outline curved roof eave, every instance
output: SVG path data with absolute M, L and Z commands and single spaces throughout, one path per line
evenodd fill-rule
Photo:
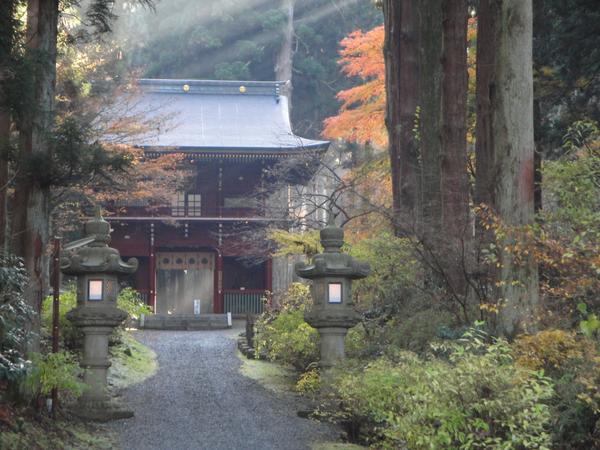
M 302 146 L 296 147 L 216 147 L 176 146 L 139 145 L 138 147 L 148 152 L 175 153 L 272 153 L 277 154 L 311 152 L 322 152 L 327 150 L 330 144 L 330 141 L 314 141 Z
M 180 152 L 229 153 L 296 153 L 306 151 L 322 151 L 328 148 L 330 142 L 302 138 L 294 134 L 291 127 L 287 97 L 280 94 L 280 86 L 285 82 L 274 82 L 195 80 L 139 80 L 141 91 L 134 111 L 143 115 L 149 121 L 157 121 L 156 130 L 140 137 L 137 146 L 155 152 L 171 152 L 175 149 Z

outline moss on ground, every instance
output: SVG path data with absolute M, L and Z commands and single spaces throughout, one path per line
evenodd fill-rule
M 109 385 L 114 389 L 122 389 L 128 386 L 142 382 L 154 375 L 158 367 L 156 355 L 150 348 L 142 344 L 129 332 L 122 333 L 121 343 L 115 346 L 111 347 L 111 359 L 112 365 L 109 370 L 108 379 Z
M 107 450 L 116 448 L 114 436 L 103 427 L 74 420 L 25 417 L 17 417 L 10 426 L 3 424 L 0 428 L 0 450 L 81 450 L 86 449 Z
M 311 446 L 311 450 L 363 450 L 368 448 L 359 445 L 347 443 L 323 442 L 321 443 L 316 443 Z
M 292 392 L 295 385 L 295 376 L 292 370 L 274 363 L 258 360 L 254 360 L 248 359 L 239 352 L 236 354 L 241 361 L 240 372 L 241 374 L 258 382 L 264 387 L 275 392 Z

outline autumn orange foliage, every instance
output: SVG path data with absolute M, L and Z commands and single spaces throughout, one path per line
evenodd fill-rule
M 366 32 L 355 31 L 341 41 L 340 62 L 343 73 L 350 77 L 360 77 L 364 83 L 338 93 L 337 97 L 342 103 L 339 114 L 325 120 L 323 136 L 329 139 L 343 139 L 361 144 L 369 143 L 382 148 L 387 146 L 388 138 L 385 126 L 386 103 L 385 84 L 385 65 L 383 53 L 384 37 L 384 29 L 383 25 Z M 468 142 L 474 144 L 475 114 L 474 102 L 475 90 L 477 23 L 476 18 L 470 18 L 468 22 L 467 47 L 470 114 L 468 128 Z
M 389 141 L 385 125 L 386 105 L 385 76 L 385 64 L 383 50 L 385 33 L 383 25 L 366 32 L 358 30 L 353 32 L 340 43 L 341 47 L 339 63 L 342 67 L 342 72 L 349 77 L 359 77 L 364 83 L 338 93 L 337 97 L 342 103 L 339 114 L 325 120 L 323 136 L 329 139 L 340 139 L 361 144 L 369 144 L 379 149 L 385 149 Z M 373 160 L 361 163 L 345 175 L 345 182 L 354 186 L 355 191 L 367 198 L 383 209 L 391 207 L 391 182 L 389 160 L 380 154 Z M 475 79 L 477 27 L 476 18 L 469 18 L 466 50 L 468 62 L 469 95 L 468 142 L 474 144 L 475 122 Z M 381 226 L 381 218 L 365 215 L 351 222 L 348 227 L 350 239 L 360 239 L 370 234 L 373 228 Z
M 387 143 L 387 131 L 385 127 L 385 111 L 386 107 L 385 88 L 385 66 L 383 54 L 384 30 L 383 25 L 366 32 L 355 31 L 341 41 L 342 50 L 340 50 L 342 70 L 347 76 L 360 77 L 364 83 L 339 93 L 337 97 L 342 103 L 339 114 L 325 120 L 325 126 L 323 134 L 326 138 L 335 139 L 339 138 L 363 144 L 369 143 L 379 147 L 385 147 Z

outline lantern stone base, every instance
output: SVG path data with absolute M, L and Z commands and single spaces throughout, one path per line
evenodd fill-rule
M 84 371 L 84 382 L 87 388 L 72 412 L 77 416 L 86 420 L 103 421 L 115 420 L 134 416 L 133 412 L 125 409 L 112 399 L 107 390 L 107 373 L 110 366 L 108 346 L 109 337 L 112 332 L 127 316 L 125 312 L 113 306 L 101 306 L 95 307 L 85 306 L 76 308 L 68 313 L 68 317 L 82 332 L 84 336 L 84 353 L 80 364 Z
M 71 413 L 77 417 L 86 420 L 100 422 L 105 422 L 133 417 L 135 412 L 125 409 L 116 401 L 112 399 L 96 400 L 82 399 L 71 409 Z
M 345 359 L 345 339 L 348 329 L 346 328 L 328 327 L 318 329 L 320 336 L 320 365 L 324 368 L 329 368 L 335 365 L 339 361 Z
M 341 360 L 345 359 L 345 339 L 348 329 L 356 325 L 359 321 L 359 316 L 355 311 L 351 310 L 335 309 L 330 307 L 319 313 L 314 309 L 306 311 L 304 315 L 305 320 L 308 324 L 317 329 L 320 335 L 320 366 L 326 369 L 331 367 Z

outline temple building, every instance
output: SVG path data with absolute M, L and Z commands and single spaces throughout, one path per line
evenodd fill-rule
M 139 269 L 129 280 L 158 314 L 257 313 L 262 311 L 265 292 L 273 290 L 273 262 L 268 254 L 256 255 L 236 236 L 236 230 L 250 226 L 263 227 L 282 218 L 270 216 L 266 202 L 249 201 L 251 195 L 264 182 L 265 174 L 277 162 L 309 153 L 320 154 L 328 149 L 329 142 L 304 139 L 293 134 L 290 122 L 287 98 L 279 93 L 283 82 L 180 80 L 146 80 L 139 81 L 141 91 L 137 107 L 147 115 L 158 114 L 172 117 L 172 124 L 152 138 L 143 140 L 138 144 L 149 158 L 168 153 L 184 153 L 187 164 L 194 172 L 189 188 L 177 193 L 171 204 L 160 208 L 148 209 L 143 204 L 107 205 L 115 213 L 109 217 L 113 229 L 111 245 L 117 248 L 124 258 L 137 257 L 140 263 Z

